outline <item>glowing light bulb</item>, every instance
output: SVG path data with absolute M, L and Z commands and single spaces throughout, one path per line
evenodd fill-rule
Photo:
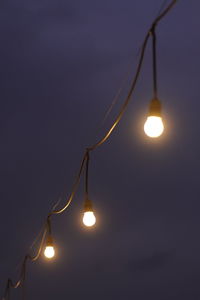
M 50 259 L 54 257 L 55 253 L 54 247 L 52 246 L 46 246 L 45 251 L 44 249 L 44 254 L 46 258 Z
M 144 125 L 144 130 L 147 136 L 151 137 L 152 138 L 156 138 L 160 136 L 163 132 L 164 131 L 164 127 L 163 122 L 161 117 L 155 116 L 148 116 L 146 121 Z
M 96 222 L 96 218 L 93 212 L 94 211 L 85 211 L 84 213 L 83 220 L 83 224 L 88 227 L 92 227 Z
M 49 259 L 52 259 L 55 255 L 55 250 L 53 245 L 53 241 L 51 237 L 48 237 L 46 245 L 44 252 L 45 257 Z
M 156 138 L 160 136 L 163 132 L 164 130 L 164 126 L 161 115 L 161 105 L 160 101 L 156 98 L 155 98 L 151 100 L 149 109 L 149 113 L 146 121 L 144 125 L 144 131 L 146 135 L 152 138 Z
M 85 198 L 84 205 L 84 213 L 83 217 L 82 221 L 83 219 L 83 224 L 88 227 L 92 227 L 96 222 L 96 218 L 93 211 L 93 208 L 91 200 L 88 198 L 88 194 L 87 193 Z

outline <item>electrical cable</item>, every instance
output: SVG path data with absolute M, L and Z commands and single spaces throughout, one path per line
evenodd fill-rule
M 50 217 L 55 214 L 60 214 L 66 210 L 71 203 L 71 201 L 72 201 L 78 187 L 81 176 L 84 166 L 87 156 L 87 151 L 88 153 L 87 149 L 86 151 L 81 162 L 81 165 L 79 171 L 72 188 L 72 191 L 66 203 L 62 209 L 58 210 L 52 210 L 48 215 L 48 217 Z
M 159 10 L 158 11 L 157 15 L 158 17 L 161 13 L 165 8 L 165 7 L 169 1 L 170 0 L 163 0 L 163 3 L 161 5 Z
M 87 199 L 88 197 L 88 179 L 89 165 L 89 158 L 90 160 L 89 154 L 89 150 L 87 153 L 86 165 L 85 170 L 85 192 Z
M 104 124 L 108 118 L 108 117 L 112 111 L 116 104 L 118 102 L 122 92 L 127 82 L 132 71 L 132 64 L 133 56 L 129 61 L 128 69 L 124 75 L 121 81 L 120 87 L 119 88 L 113 98 L 111 103 L 107 109 L 106 110 L 103 118 L 99 126 L 100 129 Z M 141 49 L 141 46 L 140 46 L 134 57 L 134 61 L 137 58 L 140 53 Z
M 19 279 L 15 283 L 11 280 L 13 279 L 8 278 L 4 295 L 4 300 L 8 300 L 10 296 L 10 288 L 16 289 L 21 286 L 22 286 L 25 280 L 26 270 L 26 265 L 28 260 L 32 261 L 30 262 L 35 262 L 40 256 L 43 246 L 47 231 L 47 225 L 46 225 L 44 230 L 43 233 L 39 247 L 38 251 L 37 251 L 36 255 L 32 256 L 29 254 L 25 255 L 21 268 L 20 273 Z
M 50 216 L 54 214 L 60 214 L 65 211 L 72 201 L 80 180 L 81 175 L 87 154 L 87 152 L 93 151 L 94 150 L 105 142 L 110 136 L 113 131 L 120 121 L 129 103 L 138 79 L 139 77 L 144 58 L 144 56 L 148 40 L 153 31 L 154 32 L 157 25 L 160 21 L 172 8 L 178 0 L 172 0 L 171 2 L 158 17 L 156 17 L 146 35 L 143 43 L 140 56 L 139 61 L 133 81 L 127 97 L 124 102 L 113 124 L 103 137 L 96 143 L 86 149 L 86 152 L 85 152 L 83 157 L 81 166 L 70 195 L 64 207 L 59 210 L 54 210 L 48 215 Z M 155 74 L 154 83 L 156 83 L 156 72 Z M 156 69 L 157 68 L 154 68 L 154 73 Z M 155 89 L 156 85 L 154 85 Z
M 152 49 L 153 61 L 152 59 L 153 63 L 153 87 L 154 99 L 157 99 L 157 67 L 156 50 L 156 38 L 155 27 L 155 23 L 152 27 L 151 31 L 152 37 Z

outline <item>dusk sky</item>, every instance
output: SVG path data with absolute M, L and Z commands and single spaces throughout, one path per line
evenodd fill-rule
M 52 228 L 56 249 L 56 258 L 49 262 L 42 257 L 35 263 L 28 262 L 27 269 L 26 294 L 29 300 L 52 300 L 59 299 L 82 300 L 200 300 L 200 294 L 200 134 L 200 2 L 196 0 L 180 0 L 160 23 L 157 29 L 158 50 L 158 96 L 162 103 L 165 132 L 159 139 L 153 140 L 144 135 L 143 127 L 152 95 L 152 57 L 150 42 L 147 50 L 140 78 L 128 109 L 108 141 L 91 154 L 89 179 L 90 196 L 98 219 L 94 229 L 83 228 L 82 220 L 84 194 L 82 181 L 70 208 L 62 215 L 52 217 Z M 0 87 L 1 185 L 0 193 L 1 210 L 0 287 L 2 296 L 8 276 L 17 280 L 22 261 L 40 230 L 50 209 L 60 198 L 60 208 L 64 203 L 64 195 L 69 195 L 85 149 L 102 137 L 113 121 L 125 98 L 136 68 L 142 43 L 147 31 L 163 4 L 164 0 L 16 0 L 10 0 L 1 2 L 0 17 Z M 129 76 L 120 99 L 104 122 L 105 114 L 128 72 Z M 21 289 L 12 291 L 10 299 L 21 299 Z

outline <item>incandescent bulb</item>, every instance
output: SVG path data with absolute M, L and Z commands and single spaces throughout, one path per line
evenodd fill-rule
M 44 252 L 45 257 L 49 259 L 53 258 L 55 255 L 55 250 L 53 244 L 53 240 L 51 236 L 49 236 L 47 240 L 46 245 Z
M 93 212 L 94 211 L 85 211 L 84 213 L 83 220 L 83 224 L 88 227 L 92 227 L 96 222 L 96 218 Z
M 52 246 L 46 246 L 45 251 L 44 249 L 44 254 L 46 258 L 50 259 L 54 257 L 55 253 L 54 247 Z
M 163 132 L 164 131 L 164 127 L 163 122 L 161 117 L 157 116 L 148 116 L 146 121 L 144 125 L 144 131 L 146 134 L 148 136 L 152 138 L 156 138 L 160 136 Z
M 161 105 L 160 101 L 156 98 L 153 98 L 150 103 L 149 109 L 149 113 L 146 121 L 144 125 L 144 131 L 146 135 L 152 138 L 156 138 L 160 136 L 163 132 L 164 130 L 164 126 L 161 115 Z

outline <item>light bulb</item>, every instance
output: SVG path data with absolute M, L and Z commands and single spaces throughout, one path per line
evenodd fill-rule
M 144 130 L 147 136 L 151 137 L 152 138 L 156 138 L 160 136 L 163 132 L 164 131 L 164 127 L 163 122 L 161 117 L 157 116 L 148 116 L 146 121 L 144 125 Z
M 51 236 L 50 235 L 47 239 L 46 246 L 44 252 L 45 257 L 49 259 L 52 259 L 55 255 L 55 250 L 53 244 L 53 240 Z
M 84 213 L 83 220 L 83 224 L 88 227 L 92 227 L 96 222 L 96 218 L 93 212 L 94 211 L 85 211 Z
M 144 125 L 144 131 L 146 134 L 148 136 L 152 138 L 156 138 L 160 136 L 163 132 L 164 130 L 164 126 L 161 115 L 161 105 L 160 101 L 156 98 L 153 98 L 150 103 L 149 109 L 149 113 L 146 121 Z
M 44 254 L 46 258 L 50 259 L 54 257 L 55 253 L 54 247 L 52 246 L 46 246 L 45 251 L 44 249 Z

